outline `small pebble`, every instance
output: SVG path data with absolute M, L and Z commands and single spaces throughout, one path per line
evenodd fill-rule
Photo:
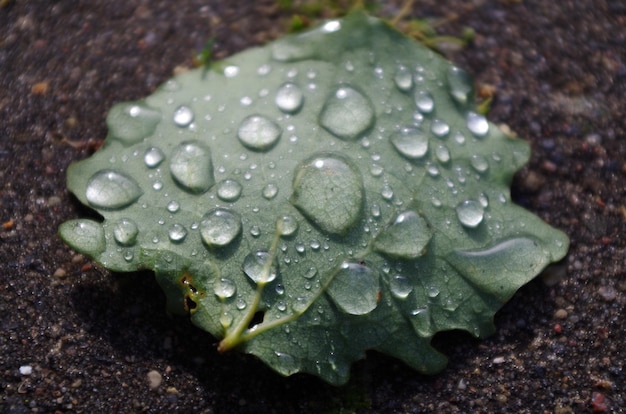
M 554 317 L 557 319 L 563 319 L 567 318 L 568 314 L 568 312 L 564 309 L 559 309 L 555 312 Z
M 505 358 L 502 356 L 498 356 L 500 357 L 495 357 L 492 362 L 495 364 L 501 364 L 505 362 Z
M 59 278 L 63 278 L 67 276 L 67 273 L 65 269 L 61 268 L 57 268 L 53 274 L 53 276 Z
M 28 376 L 32 374 L 32 366 L 28 365 L 24 365 L 19 367 L 19 371 L 21 375 Z
M 153 390 L 159 388 L 162 382 L 162 376 L 158 371 L 154 370 L 153 370 L 147 373 L 147 375 L 150 389 Z

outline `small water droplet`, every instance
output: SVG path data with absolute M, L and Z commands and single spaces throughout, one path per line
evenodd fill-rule
M 262 196 L 266 199 L 268 200 L 272 199 L 277 195 L 278 191 L 278 186 L 273 183 L 269 183 L 263 188 L 262 192 Z
M 247 305 L 245 301 L 243 299 L 239 298 L 237 301 L 236 305 L 237 309 L 241 310 L 245 309 Z
M 292 114 L 298 112 L 302 107 L 304 100 L 304 96 L 302 90 L 294 83 L 289 82 L 284 84 L 278 89 L 275 100 L 277 107 L 283 112 Z
M 222 300 L 228 299 L 233 296 L 236 292 L 236 286 L 234 282 L 230 279 L 226 278 L 220 278 L 216 285 L 214 289 L 215 295 Z
M 352 315 L 364 315 L 370 313 L 377 307 L 380 289 L 379 272 L 371 268 L 368 264 L 361 260 L 357 261 L 348 260 L 342 263 L 337 273 L 328 287 L 327 293 L 340 310 Z
M 161 113 L 158 109 L 152 108 L 141 102 L 134 103 L 123 103 L 113 106 L 109 112 L 106 121 L 110 135 L 125 145 L 130 145 L 136 143 L 153 134 L 162 117 Z
M 173 118 L 174 123 L 179 127 L 186 127 L 190 125 L 193 121 L 195 117 L 194 113 L 190 107 L 184 105 L 177 108 L 174 113 Z
M 391 136 L 391 142 L 400 154 L 410 159 L 418 159 L 423 157 L 428 151 L 428 137 L 423 132 L 416 128 L 403 128 Z
M 257 225 L 252 225 L 249 231 L 252 236 L 256 238 L 257 238 L 260 236 L 261 232 L 260 227 Z
M 431 124 L 431 131 L 435 136 L 439 138 L 443 138 L 447 136 L 450 132 L 450 128 L 448 124 L 443 121 L 439 119 L 434 119 Z
M 383 174 L 384 170 L 384 169 L 380 164 L 374 163 L 370 168 L 370 172 L 372 176 L 377 177 L 381 176 Z
M 413 290 L 413 286 L 411 284 L 409 279 L 404 276 L 400 275 L 394 275 L 389 282 L 390 289 L 392 294 L 396 297 L 400 299 L 406 299 Z
M 92 206 L 107 209 L 121 209 L 135 202 L 143 193 L 138 184 L 131 178 L 123 173 L 112 170 L 102 170 L 95 173 L 89 180 L 86 187 L 86 196 L 87 200 Z
M 414 259 L 423 255 L 426 247 L 432 236 L 432 231 L 429 227 L 425 219 L 416 212 L 411 210 L 407 210 L 397 216 L 393 223 L 376 236 L 374 243 L 374 249 L 381 253 L 393 257 L 409 259 Z
M 381 190 L 381 195 L 385 200 L 390 201 L 393 199 L 394 193 L 392 187 L 388 184 L 384 184 Z
M 210 150 L 202 143 L 194 141 L 183 142 L 172 150 L 169 166 L 171 174 L 175 181 L 186 190 L 196 194 L 200 194 L 205 192 L 212 187 L 215 182 Z
M 457 144 L 461 145 L 465 143 L 466 139 L 465 137 L 461 132 L 457 131 L 454 135 L 454 140 Z
M 217 208 L 210 211 L 203 216 L 199 226 L 201 237 L 204 243 L 211 247 L 220 247 L 225 246 L 234 241 L 237 236 L 239 236 L 242 230 L 241 217 L 235 212 L 231 210 L 223 208 Z
M 304 277 L 308 279 L 312 279 L 316 277 L 318 275 L 318 271 L 316 267 L 314 265 L 310 264 L 306 269 L 305 274 L 304 272 Z
M 133 260 L 134 256 L 133 252 L 130 250 L 128 250 L 124 252 L 123 256 L 125 261 L 129 262 Z
M 478 197 L 478 200 L 481 205 L 485 208 L 487 208 L 489 204 L 489 201 L 487 196 L 485 193 L 481 193 Z
M 266 151 L 275 145 L 278 141 L 282 133 L 281 127 L 265 116 L 259 115 L 251 115 L 244 119 L 241 123 L 238 129 L 238 137 L 241 143 L 247 148 L 258 151 Z
M 243 271 L 252 281 L 258 284 L 264 284 L 273 281 L 277 275 L 277 265 L 274 263 L 267 263 L 270 259 L 270 255 L 267 251 L 259 250 L 258 251 L 248 254 L 243 261 Z
M 232 65 L 225 67 L 223 72 L 224 74 L 227 78 L 231 78 L 235 77 L 239 74 L 240 70 L 239 67 Z
M 144 155 L 144 159 L 145 165 L 149 168 L 154 168 L 158 167 L 165 158 L 165 154 L 158 148 L 152 147 L 146 151 Z
M 371 206 L 370 211 L 373 217 L 375 218 L 379 218 L 381 215 L 381 210 L 379 205 L 375 203 L 374 202 Z
M 298 223 L 296 218 L 290 215 L 285 215 L 278 220 L 277 225 L 279 232 L 281 236 L 287 237 L 291 236 L 295 234 L 298 228 Z
M 430 298 L 434 298 L 438 296 L 440 292 L 438 288 L 435 286 L 428 286 L 426 289 L 427 296 Z
M 468 112 L 466 119 L 466 123 L 467 127 L 474 136 L 478 137 L 482 137 L 486 135 L 489 131 L 489 124 L 487 120 L 483 115 L 473 112 Z
M 456 208 L 457 217 L 463 226 L 470 228 L 475 228 L 482 222 L 484 214 L 484 210 L 482 205 L 478 201 L 474 200 L 465 200 L 459 204 Z
M 171 242 L 175 243 L 179 243 L 183 241 L 186 237 L 187 236 L 187 232 L 186 228 L 182 225 L 177 223 L 174 223 L 168 230 L 168 236 Z
M 138 233 L 138 228 L 135 222 L 128 218 L 124 218 L 117 221 L 114 225 L 113 230 L 113 234 L 115 239 L 117 243 L 123 246 L 131 246 L 135 244 Z
M 448 85 L 448 89 L 451 96 L 456 102 L 462 105 L 466 105 L 472 97 L 473 93 L 473 86 L 472 79 L 466 71 L 456 66 L 451 66 L 448 70 L 447 75 Z
M 488 161 L 484 156 L 480 155 L 472 155 L 470 159 L 470 162 L 472 166 L 477 172 L 482 173 L 488 170 L 489 166 L 489 162 Z
M 317 240 L 311 240 L 310 243 L 310 247 L 314 250 L 319 250 L 321 246 L 320 242 Z
M 337 137 L 346 140 L 356 140 L 374 124 L 375 118 L 375 112 L 372 104 L 368 97 L 352 87 L 344 85 L 338 88 L 325 103 L 319 117 L 319 121 L 322 127 Z
M 397 69 L 394 77 L 394 81 L 396 86 L 399 90 L 403 92 L 407 92 L 411 90 L 413 85 L 413 77 L 411 71 L 407 67 L 400 65 Z
M 435 150 L 435 154 L 437 158 L 440 162 L 445 164 L 446 163 L 450 160 L 450 153 L 448 149 L 445 145 L 441 144 L 437 146 Z
M 177 201 L 173 200 L 169 202 L 167 206 L 167 210 L 171 213 L 175 213 L 179 211 L 180 207 L 180 205 Z
M 231 179 L 227 179 L 220 182 L 217 187 L 217 195 L 220 199 L 224 201 L 231 202 L 236 201 L 240 197 L 242 190 L 242 185 L 238 182 Z
M 423 90 L 419 90 L 415 92 L 414 99 L 415 104 L 419 112 L 423 114 L 427 114 L 431 113 L 434 109 L 434 100 L 430 92 Z
M 296 168 L 293 184 L 293 194 L 290 200 L 308 219 L 312 221 L 324 231 L 334 234 L 344 234 L 352 228 L 361 218 L 364 193 L 362 178 L 358 168 L 348 159 L 338 154 L 320 153 L 304 161 Z

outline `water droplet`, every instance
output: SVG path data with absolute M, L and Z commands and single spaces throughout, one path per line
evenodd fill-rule
M 394 81 L 396 86 L 400 91 L 405 92 L 410 91 L 413 85 L 413 79 L 411 71 L 406 67 L 401 65 L 397 69 L 394 77 Z
M 381 193 L 381 195 L 385 200 L 390 201 L 393 199 L 394 193 L 392 188 L 389 184 L 385 183 L 382 188 Z
M 269 149 L 277 143 L 282 133 L 281 127 L 265 116 L 259 115 L 251 115 L 244 119 L 241 123 L 238 130 L 238 137 L 241 143 L 247 148 L 258 151 L 265 151 Z
M 293 194 L 290 200 L 308 219 L 312 221 L 324 231 L 334 234 L 345 234 L 361 219 L 364 192 L 361 174 L 357 168 L 350 160 L 337 154 L 320 153 L 302 162 L 296 169 L 293 184 Z
M 448 124 L 443 121 L 438 119 L 434 119 L 431 124 L 431 132 L 436 136 L 439 138 L 443 138 L 447 136 L 450 132 L 450 128 Z
M 455 66 L 450 66 L 447 73 L 448 86 L 448 90 L 452 98 L 458 103 L 462 105 L 466 105 L 472 97 L 473 93 L 473 83 L 468 73 L 464 70 Z
M 129 262 L 133 260 L 134 256 L 133 252 L 130 250 L 128 250 L 124 252 L 123 256 L 125 260 L 125 261 Z
M 428 138 L 421 130 L 414 128 L 403 128 L 391 136 L 391 142 L 400 154 L 410 159 L 418 159 L 423 157 L 428 151 Z
M 465 200 L 456 207 L 457 216 L 462 225 L 469 228 L 475 228 L 482 222 L 484 214 L 484 210 L 482 205 L 478 201 L 474 200 Z
M 224 201 L 231 202 L 236 201 L 240 196 L 242 191 L 242 187 L 240 183 L 231 179 L 227 179 L 220 182 L 217 187 L 217 194 L 220 199 Z
M 339 87 L 325 103 L 320 114 L 319 121 L 321 126 L 337 137 L 346 140 L 356 140 L 374 124 L 375 118 L 375 111 L 371 101 L 367 97 L 357 90 L 349 86 L 344 86 Z
M 296 218 L 290 215 L 285 215 L 278 220 L 277 224 L 278 230 L 281 236 L 285 236 L 286 237 L 291 236 L 295 234 L 298 228 L 298 223 Z
M 481 205 L 485 208 L 487 208 L 489 204 L 489 201 L 487 196 L 485 193 L 481 193 L 478 197 L 478 200 Z
M 466 124 L 471 133 L 478 137 L 483 137 L 488 133 L 489 129 L 489 123 L 483 115 L 473 112 L 468 112 L 466 119 Z
M 311 240 L 310 243 L 310 247 L 314 250 L 319 250 L 321 246 L 320 242 L 317 240 Z
M 275 100 L 277 107 L 283 112 L 292 114 L 298 112 L 302 107 L 304 100 L 304 96 L 302 90 L 294 83 L 289 82 L 284 84 L 278 89 Z
M 434 100 L 430 92 L 423 90 L 417 90 L 414 96 L 414 101 L 417 108 L 419 112 L 423 114 L 427 114 L 431 113 L 434 109 Z
M 152 147 L 146 151 L 144 155 L 144 159 L 145 165 L 149 168 L 154 168 L 158 167 L 165 158 L 165 154 L 158 148 Z
M 263 197 L 269 200 L 272 199 L 277 195 L 278 191 L 278 186 L 273 183 L 269 183 L 263 188 L 262 193 Z
M 247 305 L 245 301 L 244 300 L 240 298 L 239 300 L 238 298 L 236 305 L 237 309 L 241 310 L 245 309 Z
M 337 20 L 331 20 L 327 22 L 322 26 L 322 30 L 327 33 L 330 33 L 338 31 L 341 29 L 341 21 Z
M 354 261 L 350 260 L 342 263 L 337 273 L 328 287 L 327 292 L 330 297 L 340 310 L 352 315 L 364 315 L 369 313 L 377 307 L 380 289 L 379 273 L 363 261 Z
M 318 275 L 318 271 L 316 267 L 314 265 L 310 264 L 309 264 L 304 274 L 304 277 L 308 279 L 312 279 L 316 277 Z
M 174 223 L 168 230 L 168 236 L 171 242 L 175 243 L 179 243 L 183 241 L 186 237 L 187 236 L 187 232 L 186 228 L 182 225 L 177 223 Z
M 185 189 L 193 193 L 198 194 L 204 193 L 215 183 L 211 156 L 209 148 L 197 141 L 192 141 L 182 143 L 173 149 L 169 165 L 171 174 L 175 181 Z
M 195 116 L 191 108 L 183 105 L 177 108 L 174 113 L 173 118 L 174 123 L 179 127 L 186 127 L 190 125 L 193 121 Z
M 261 232 L 260 227 L 257 225 L 252 225 L 249 231 L 252 236 L 256 238 L 260 236 Z
M 437 158 L 440 162 L 445 164 L 446 163 L 450 160 L 450 153 L 448 149 L 445 145 L 440 144 L 436 147 L 435 152 Z
M 297 359 L 291 355 L 283 352 L 274 351 L 277 360 L 273 362 L 272 365 L 279 373 L 285 376 L 289 376 L 300 371 L 300 365 Z
M 74 249 L 79 252 L 87 254 L 93 257 L 96 257 L 106 250 L 106 243 L 103 226 L 99 223 L 91 220 L 80 220 L 70 220 L 61 224 L 59 231 L 62 238 Z
M 222 300 L 228 299 L 233 296 L 236 292 L 236 287 L 235 283 L 231 280 L 226 278 L 220 278 L 216 285 L 214 289 L 215 295 Z
M 270 255 L 267 251 L 261 250 L 256 251 L 256 252 L 248 254 L 245 258 L 243 264 L 243 271 L 252 281 L 258 284 L 264 284 L 273 281 L 277 275 L 277 265 L 274 263 L 267 263 L 270 259 Z
M 131 246 L 135 244 L 138 233 L 138 228 L 135 222 L 126 218 L 124 218 L 119 220 L 114 224 L 113 229 L 113 234 L 115 239 L 117 243 L 123 246 Z
M 470 162 L 472 166 L 477 172 L 482 173 L 488 170 L 489 166 L 488 160 L 483 156 L 481 155 L 472 155 L 470 159 Z
M 141 102 L 134 103 L 124 103 L 118 104 L 112 107 L 107 117 L 106 122 L 110 135 L 125 145 L 130 145 L 136 143 L 153 134 L 162 117 L 161 113 L 158 109 L 152 108 Z
M 230 244 L 242 231 L 241 217 L 234 211 L 224 208 L 217 208 L 210 211 L 203 216 L 199 226 L 201 238 L 209 247 L 221 247 Z
M 416 212 L 411 210 L 407 210 L 397 216 L 393 223 L 377 235 L 374 241 L 374 249 L 381 253 L 394 257 L 408 259 L 414 259 L 424 254 L 424 250 L 431 239 L 432 231 L 423 217 Z
M 119 209 L 127 206 L 135 202 L 143 193 L 140 187 L 133 179 L 122 173 L 111 170 L 102 170 L 95 173 L 89 180 L 86 187 L 86 196 L 87 200 L 92 206 L 107 209 Z
M 237 76 L 238 75 L 240 70 L 239 67 L 232 65 L 228 66 L 226 66 L 223 71 L 225 77 L 226 76 L 228 78 L 232 78 Z
M 389 286 L 392 294 L 396 297 L 400 299 L 406 299 L 413 289 L 409 279 L 404 276 L 400 275 L 394 275 L 389 282 Z
M 375 218 L 379 218 L 381 214 L 381 210 L 379 205 L 375 203 L 371 205 L 370 211 L 373 217 Z
M 434 298 L 438 296 L 440 292 L 438 288 L 435 286 L 428 286 L 426 289 L 427 296 L 430 298 Z
M 180 208 L 180 204 L 177 201 L 173 200 L 167 204 L 167 209 L 170 213 L 174 213 L 178 212 Z
M 461 145 L 465 143 L 466 139 L 465 137 L 461 132 L 457 131 L 454 135 L 454 140 L 457 144 Z

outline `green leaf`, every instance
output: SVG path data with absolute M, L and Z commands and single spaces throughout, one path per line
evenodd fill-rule
M 188 313 L 195 324 L 221 339 L 219 350 L 237 349 L 257 356 L 282 375 L 309 372 L 335 385 L 347 381 L 350 365 L 371 348 L 395 356 L 421 372 L 436 373 L 447 361 L 429 342 L 441 330 L 464 329 L 479 337 L 491 334 L 493 314 L 520 288 L 551 262 L 561 259 L 568 249 L 568 238 L 510 200 L 509 187 L 514 173 L 529 159 L 528 143 L 506 135 L 474 110 L 472 82 L 465 72 L 376 19 L 357 12 L 344 19 L 331 21 L 309 32 L 286 37 L 267 46 L 248 50 L 211 66 L 203 77 L 203 67 L 172 79 L 143 101 L 117 104 L 107 118 L 109 133 L 102 149 L 88 159 L 69 166 L 67 187 L 85 204 L 100 212 L 104 221 L 72 220 L 61 225 L 60 236 L 71 246 L 114 271 L 153 269 L 173 312 Z

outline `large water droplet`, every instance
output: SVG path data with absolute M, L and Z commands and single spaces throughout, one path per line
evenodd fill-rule
M 478 201 L 474 200 L 465 200 L 459 204 L 456 208 L 457 217 L 463 226 L 470 228 L 475 228 L 482 222 L 484 214 L 484 209 L 482 205 Z
M 349 160 L 341 155 L 328 153 L 320 153 L 302 162 L 296 169 L 293 184 L 293 194 L 290 200 L 293 205 L 324 231 L 334 234 L 345 234 L 361 219 L 364 193 L 362 177 L 356 166 Z
M 413 77 L 411 71 L 406 67 L 401 65 L 397 69 L 394 77 L 394 81 L 396 86 L 400 91 L 405 92 L 410 91 L 413 85 Z
M 466 119 L 466 123 L 467 127 L 475 136 L 479 137 L 483 137 L 488 133 L 489 129 L 489 123 L 483 115 L 472 112 L 468 112 Z
M 286 113 L 297 113 L 301 108 L 304 101 L 304 96 L 302 90 L 294 83 L 289 82 L 284 84 L 278 89 L 275 100 L 277 107 L 282 111 Z
M 424 250 L 431 238 L 432 232 L 427 223 L 416 211 L 408 210 L 398 215 L 394 222 L 375 237 L 374 248 L 379 252 L 394 257 L 409 259 L 413 259 L 424 254 Z
M 445 258 L 452 266 L 482 292 L 492 294 L 502 303 L 506 302 L 518 288 L 520 284 L 529 280 L 537 274 L 550 262 L 550 255 L 533 239 L 525 237 L 518 237 L 500 241 L 495 244 L 476 250 L 455 250 Z
M 137 102 L 133 103 L 126 103 L 118 104 L 112 107 L 107 117 L 106 122 L 110 135 L 121 142 L 125 145 L 130 145 L 138 142 L 154 133 L 157 125 L 162 118 L 161 112 L 157 109 L 148 106 L 142 102 Z
M 227 299 L 233 296 L 236 292 L 236 287 L 235 283 L 231 280 L 227 278 L 220 278 L 217 282 L 214 289 L 215 295 L 219 298 L 223 300 Z
M 448 89 L 451 96 L 456 102 L 462 105 L 466 105 L 472 97 L 473 91 L 473 86 L 472 81 L 468 73 L 459 67 L 451 66 L 448 70 L 447 75 L 448 85 Z
M 165 154 L 157 147 L 151 147 L 146 151 L 144 155 L 144 159 L 145 165 L 149 168 L 154 168 L 158 167 L 165 158 Z
M 143 193 L 141 189 L 133 179 L 122 173 L 111 170 L 102 170 L 95 173 L 89 180 L 86 187 L 86 196 L 87 200 L 92 206 L 107 209 L 119 209 L 127 206 L 135 202 Z
M 124 218 L 119 220 L 114 224 L 113 229 L 113 234 L 115 239 L 117 243 L 123 246 L 131 246 L 135 244 L 138 233 L 138 228 L 135 222 L 126 218 Z
M 265 116 L 259 115 L 251 115 L 243 120 L 240 125 L 238 131 L 238 137 L 241 143 L 247 148 L 258 151 L 264 151 L 269 149 L 277 143 L 282 133 L 281 127 Z
M 410 159 L 418 159 L 423 157 L 428 151 L 428 136 L 418 129 L 414 128 L 403 128 L 391 136 L 391 142 L 399 153 Z
M 270 257 L 269 251 L 259 250 L 249 254 L 245 258 L 243 264 L 243 271 L 254 283 L 261 284 L 268 283 L 274 280 L 277 275 L 277 265 L 274 263 L 269 263 Z
M 210 150 L 202 143 L 195 141 L 182 143 L 173 149 L 169 165 L 171 174 L 175 181 L 185 189 L 196 194 L 200 194 L 206 192 L 215 182 Z
M 400 299 L 404 299 L 408 297 L 408 295 L 412 292 L 413 288 L 411 284 L 409 279 L 404 276 L 400 275 L 394 275 L 389 282 L 389 286 L 392 294 L 396 297 Z
M 224 201 L 231 202 L 236 201 L 240 197 L 242 190 L 242 185 L 238 182 L 231 179 L 227 179 L 220 182 L 217 187 L 217 194 L 220 199 Z
M 210 211 L 203 216 L 199 227 L 202 240 L 210 247 L 220 247 L 228 245 L 241 234 L 242 228 L 241 218 L 238 213 L 228 209 L 222 208 L 217 208 Z
M 81 220 L 70 220 L 61 224 L 59 231 L 62 238 L 76 251 L 87 254 L 93 257 L 96 257 L 106 250 L 106 243 L 103 226 L 100 223 L 90 220 L 79 219 Z
M 378 303 L 380 288 L 379 273 L 363 261 L 354 261 L 350 260 L 342 263 L 340 267 L 329 286 L 327 292 L 330 297 L 340 310 L 349 314 L 356 315 L 364 315 L 369 313 L 377 307 Z
M 427 114 L 431 113 L 434 109 L 434 100 L 431 94 L 427 91 L 421 90 L 415 92 L 414 98 L 415 104 L 419 112 L 424 113 L 422 114 Z
M 275 351 L 274 352 L 277 360 L 272 362 L 272 366 L 281 374 L 285 376 L 289 376 L 300 371 L 301 368 L 300 365 L 295 357 L 289 354 L 281 352 Z
M 173 116 L 173 120 L 176 125 L 180 127 L 186 127 L 190 125 L 193 121 L 195 116 L 191 108 L 185 105 L 178 107 L 175 111 Z
M 346 140 L 356 140 L 374 124 L 375 118 L 375 110 L 369 98 L 351 86 L 342 85 L 327 100 L 324 105 L 320 114 L 319 121 L 321 126 L 337 137 Z

